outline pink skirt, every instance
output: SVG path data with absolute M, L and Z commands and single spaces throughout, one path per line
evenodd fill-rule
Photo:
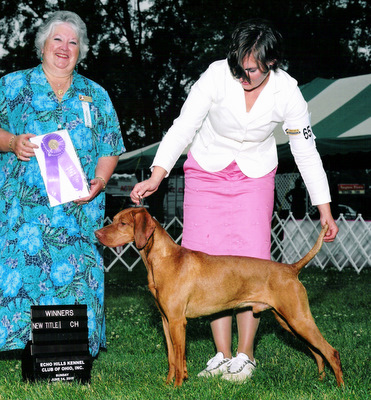
M 276 169 L 265 176 L 260 178 L 250 178 L 242 173 L 235 161 L 221 171 L 215 172 L 208 172 L 201 168 L 190 153 L 184 165 L 185 179 L 184 210 L 184 220 L 182 246 L 214 255 L 239 255 L 270 259 L 271 231 L 271 224 L 274 202 L 274 181 Z

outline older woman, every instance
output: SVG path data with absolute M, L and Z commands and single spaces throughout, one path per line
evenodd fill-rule
M 22 349 L 30 336 L 30 305 L 70 304 L 86 304 L 88 309 L 89 344 L 90 352 L 94 357 L 105 343 L 104 306 L 104 282 L 103 259 L 97 246 L 93 232 L 103 225 L 105 202 L 104 189 L 117 163 L 119 155 L 125 150 L 116 113 L 107 92 L 96 83 L 78 74 L 75 69 L 76 65 L 86 57 L 88 46 L 86 25 L 74 12 L 60 11 L 54 13 L 40 28 L 37 34 L 35 44 L 42 61 L 40 65 L 30 69 L 11 73 L 1 78 L 0 83 L 0 315 L 0 350 Z M 30 137 L 67 129 L 90 186 L 89 197 L 51 207 L 35 155 L 36 144 L 31 143 Z

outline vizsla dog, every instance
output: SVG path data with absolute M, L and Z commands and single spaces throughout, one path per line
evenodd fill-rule
M 251 307 L 255 314 L 271 308 L 279 323 L 287 330 L 305 341 L 315 358 L 321 379 L 324 375 L 324 358 L 329 362 L 335 374 L 339 386 L 343 384 L 342 371 L 339 354 L 323 337 L 316 325 L 310 311 L 306 290 L 298 279 L 299 272 L 320 250 L 327 226 L 323 228 L 315 245 L 301 260 L 293 264 L 286 264 L 254 258 L 234 256 L 212 256 L 201 252 L 189 250 L 176 244 L 158 222 L 143 208 L 128 208 L 114 216 L 113 223 L 95 232 L 96 236 L 101 243 L 110 247 L 116 247 L 134 241 L 147 268 L 149 288 L 161 313 L 164 331 L 167 343 L 169 370 L 166 383 L 171 382 L 175 375 L 175 385 L 179 387 L 188 376 L 185 355 L 187 318 L 192 318 L 214 314 L 224 310 Z

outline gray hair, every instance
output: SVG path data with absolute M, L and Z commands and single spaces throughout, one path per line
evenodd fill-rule
M 41 59 L 42 57 L 42 50 L 48 37 L 52 34 L 56 25 L 63 23 L 67 23 L 71 25 L 77 35 L 79 43 L 79 54 L 78 58 L 77 63 L 81 62 L 86 56 L 89 49 L 89 42 L 87 34 L 87 30 L 86 25 L 80 17 L 76 13 L 68 11 L 57 11 L 52 14 L 40 27 L 36 35 L 35 41 L 35 45 L 38 57 Z

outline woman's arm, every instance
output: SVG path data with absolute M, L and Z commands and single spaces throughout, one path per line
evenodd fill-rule
M 35 156 L 34 149 L 39 147 L 37 145 L 30 142 L 29 139 L 35 136 L 34 134 L 27 134 L 15 135 L 1 128 L 0 129 L 0 152 L 12 152 L 16 155 L 19 160 L 24 161 L 29 161 L 31 157 Z
M 9 132 L 1 128 L 0 129 L 0 152 L 7 152 L 11 151 L 12 145 L 14 144 L 15 136 Z M 14 142 L 12 143 L 10 148 L 9 145 L 12 140 Z

